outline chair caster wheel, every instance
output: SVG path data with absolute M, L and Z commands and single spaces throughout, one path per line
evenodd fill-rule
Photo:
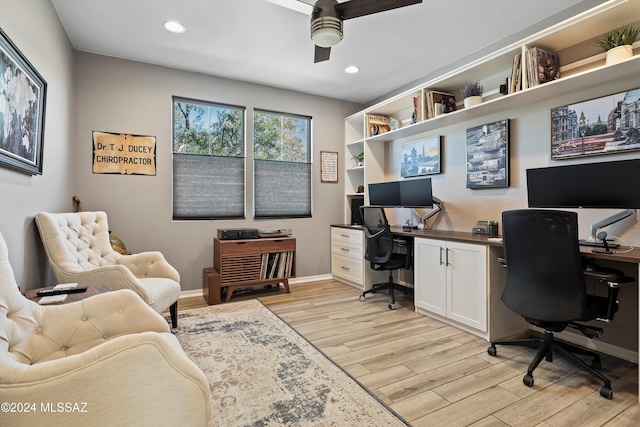
M 593 369 L 597 370 L 601 370 L 602 367 L 601 362 L 599 359 L 595 359 L 591 361 L 590 365 Z
M 534 383 L 534 379 L 532 375 L 528 374 L 526 374 L 523 378 L 523 383 L 527 386 L 529 387 L 533 387 Z
M 487 350 L 488 354 L 492 356 L 496 356 L 497 354 L 497 350 L 495 346 L 489 346 Z
M 611 388 L 605 385 L 604 385 L 599 388 L 599 394 L 603 397 L 607 399 L 612 400 L 613 396 L 613 392 Z
M 359 301 L 363 302 L 365 301 L 365 297 L 364 295 L 360 295 L 359 297 Z
M 388 306 L 390 310 L 393 310 L 393 303 L 389 303 Z

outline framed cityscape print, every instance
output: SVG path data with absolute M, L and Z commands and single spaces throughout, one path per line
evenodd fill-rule
M 505 187 L 509 187 L 509 120 L 503 120 L 467 129 L 466 134 L 467 188 L 474 189 Z
M 551 159 L 561 159 L 608 154 L 632 151 L 640 149 L 640 88 L 632 90 L 551 109 Z
M 432 137 L 408 143 L 401 145 L 401 177 L 408 177 L 441 173 L 441 146 L 442 136 L 434 136 Z
M 0 165 L 33 175 L 42 173 L 44 119 L 46 95 L 46 82 L 0 28 L 0 76 L 2 76 L 2 91 L 0 95 L 3 106 L 0 116 L 0 145 Z

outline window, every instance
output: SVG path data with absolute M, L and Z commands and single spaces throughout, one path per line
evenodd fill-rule
M 277 217 L 311 217 L 311 194 L 310 131 L 311 117 L 256 110 L 254 117 L 254 206 L 256 218 Z
M 240 107 L 173 97 L 173 219 L 184 219 L 244 218 L 245 183 L 244 132 L 244 108 Z

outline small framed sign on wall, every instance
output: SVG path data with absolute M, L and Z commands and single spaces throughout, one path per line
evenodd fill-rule
M 338 153 L 329 151 L 321 151 L 321 182 L 334 183 L 338 183 Z

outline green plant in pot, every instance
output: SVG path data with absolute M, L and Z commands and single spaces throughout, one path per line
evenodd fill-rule
M 595 43 L 606 52 L 606 64 L 611 65 L 619 62 L 633 56 L 632 46 L 640 34 L 640 28 L 636 28 L 630 25 L 628 25 L 616 29 L 608 33 L 602 37 L 595 40 Z
M 361 153 L 352 157 L 352 159 L 356 160 L 357 164 L 357 166 L 363 166 L 364 164 L 364 152 L 361 152 Z
M 484 88 L 482 84 L 478 81 L 475 82 L 465 83 L 463 87 L 460 90 L 462 95 L 464 99 L 464 104 L 465 108 L 472 107 L 470 106 L 476 105 L 482 102 L 482 96 L 484 92 Z

